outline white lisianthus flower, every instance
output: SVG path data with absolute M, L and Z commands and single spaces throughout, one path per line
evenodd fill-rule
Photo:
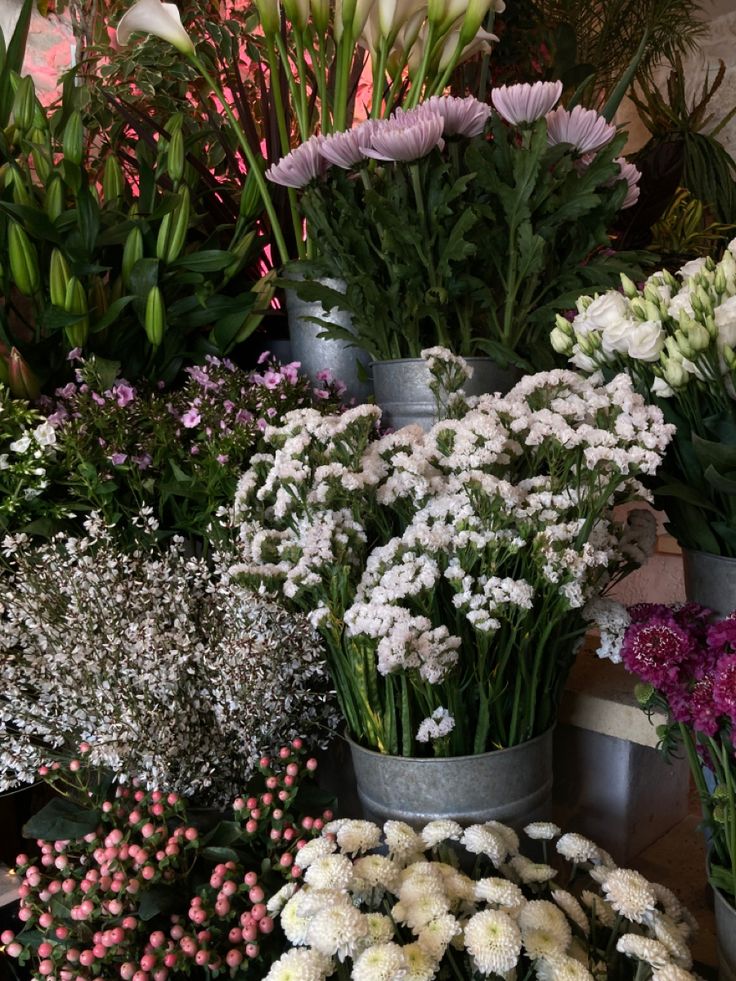
M 493 910 L 485 910 L 471 917 L 465 926 L 464 941 L 468 953 L 472 956 L 479 971 L 485 974 L 497 974 L 504 975 L 516 967 L 521 951 L 521 932 L 509 915 L 501 911 Z
M 651 386 L 651 390 L 652 394 L 660 398 L 670 398 L 675 394 L 674 391 L 664 378 L 658 376 L 655 377 Z
M 698 257 L 687 262 L 677 271 L 677 275 L 685 279 L 695 276 L 705 268 L 706 262 L 706 257 Z
M 609 354 L 629 354 L 630 339 L 637 326 L 636 322 L 631 316 L 620 320 L 603 329 L 601 335 L 601 344 L 604 351 Z
M 719 305 L 714 310 L 714 319 L 718 332 L 718 341 L 719 347 L 728 346 L 732 348 L 736 345 L 736 296 L 732 296 Z
M 694 318 L 695 314 L 692 305 L 692 290 L 688 287 L 684 287 L 671 300 L 667 308 L 667 315 L 673 319 L 678 320 L 681 313 L 686 313 L 689 317 Z
M 628 355 L 636 360 L 651 362 L 657 361 L 664 347 L 665 335 L 661 321 L 655 320 L 649 320 L 636 324 L 628 336 Z
M 613 290 L 595 298 L 588 306 L 585 312 L 586 319 L 598 330 L 603 331 L 616 327 L 622 322 L 630 319 L 631 313 L 628 301 L 620 292 Z

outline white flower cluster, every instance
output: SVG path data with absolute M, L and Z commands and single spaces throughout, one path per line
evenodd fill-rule
M 320 640 L 304 619 L 232 582 L 224 568 L 210 569 L 204 560 L 187 556 L 177 541 L 159 553 L 141 550 L 128 553 L 117 550 L 107 530 L 92 518 L 86 537 L 59 537 L 34 550 L 16 541 L 7 541 L 12 563 L 11 575 L 0 583 L 0 790 L 34 779 L 37 767 L 58 751 L 74 753 L 81 740 L 91 744 L 91 760 L 127 777 L 214 803 L 230 801 L 257 767 L 260 757 L 298 735 L 314 740 L 315 730 L 337 724 Z
M 591 981 L 606 976 L 615 963 L 616 977 L 638 977 L 637 967 L 650 968 L 657 981 L 694 981 L 688 941 L 694 925 L 691 917 L 667 888 L 647 881 L 636 871 L 617 868 L 608 854 L 578 834 L 562 835 L 554 824 L 538 822 L 525 828 L 528 838 L 556 843 L 557 853 L 573 865 L 569 889 L 557 885 L 558 871 L 521 855 L 519 839 L 513 830 L 495 821 L 464 829 L 452 820 L 435 820 L 418 832 L 402 822 L 390 821 L 383 827 L 342 819 L 326 825 L 321 838 L 308 843 L 298 855 L 299 866 L 306 869 L 303 886 L 272 906 L 291 947 L 273 966 L 265 980 L 346 978 L 348 967 L 353 981 L 431 981 L 447 970 L 447 977 L 535 976 L 542 981 Z M 458 868 L 458 846 L 477 857 L 472 878 Z
M 699 392 L 708 393 L 710 389 L 734 399 L 733 373 L 736 367 L 736 243 L 735 238 L 729 245 L 719 263 L 703 258 L 690 261 L 680 269 L 677 278 L 665 270 L 651 275 L 640 291 L 627 277 L 622 277 L 623 292 L 612 291 L 599 296 L 581 296 L 577 302 L 577 314 L 571 323 L 559 316 L 550 341 L 557 351 L 570 357 L 571 362 L 586 373 L 593 373 L 606 366 L 628 371 L 645 382 L 656 396 L 668 398 L 696 384 Z
M 644 559 L 651 528 L 633 521 L 624 537 L 612 518 L 613 503 L 647 496 L 638 478 L 656 471 L 673 431 L 657 408 L 647 405 L 624 374 L 603 386 L 564 370 L 525 377 L 506 397 L 486 396 L 474 400 L 463 418 L 440 421 L 427 434 L 412 426 L 377 439 L 380 409 L 365 405 L 330 418 L 307 409 L 289 413 L 280 427 L 267 430 L 265 437 L 273 451 L 257 456 L 241 480 L 235 502 L 235 519 L 240 525 L 241 559 L 232 571 L 253 585 L 274 588 L 299 608 L 311 612 L 328 642 L 337 642 L 371 660 L 381 678 L 408 671 L 423 684 L 458 688 L 472 676 L 475 689 L 486 677 L 475 672 L 475 654 L 493 647 L 499 657 L 511 638 L 518 649 L 522 635 L 531 650 L 545 631 L 549 649 L 554 652 L 554 631 L 566 617 L 566 634 L 582 625 L 580 610 L 618 571 Z M 421 738 L 445 738 L 447 730 L 429 724 L 433 710 L 452 706 L 439 689 L 422 711 Z M 498 662 L 486 657 L 486 670 L 492 672 Z

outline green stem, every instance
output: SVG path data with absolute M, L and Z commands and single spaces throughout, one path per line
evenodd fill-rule
M 350 33 L 344 31 L 337 45 L 337 61 L 335 91 L 334 110 L 333 114 L 335 131 L 343 131 L 346 127 L 348 94 L 350 71 L 354 49 L 354 39 Z
M 186 55 L 190 61 L 221 102 L 224 110 L 252 172 L 270 222 L 277 249 L 282 263 L 288 262 L 290 257 L 276 211 L 261 167 L 219 85 L 207 70 L 195 53 L 191 52 Z
M 306 83 L 307 75 L 306 61 L 304 55 L 304 34 L 300 31 L 294 31 L 298 74 L 300 81 L 299 89 L 300 107 L 300 120 L 302 121 L 304 128 L 301 135 L 303 140 L 308 139 L 311 133 Z
M 412 80 L 412 87 L 410 92 L 406 101 L 407 108 L 412 108 L 416 106 L 420 100 L 424 81 L 426 79 L 430 58 L 435 41 L 437 29 L 436 24 L 430 23 L 419 69 L 416 75 Z
M 382 37 L 377 64 L 374 64 L 373 75 L 373 88 L 371 114 L 372 119 L 381 118 L 383 103 L 383 95 L 385 87 L 386 65 L 388 53 L 388 44 L 386 39 Z
M 300 134 L 302 141 L 306 141 L 309 137 L 309 132 L 308 119 L 303 118 L 302 109 L 302 94 L 301 90 L 298 86 L 290 65 L 288 50 L 281 34 L 278 33 L 274 35 L 280 58 L 282 62 L 296 116 Z
M 326 53 L 325 36 L 319 32 L 317 35 L 317 42 L 318 52 L 316 60 L 316 73 L 320 103 L 320 121 L 322 134 L 326 135 L 331 132 L 332 128 L 330 118 L 329 96 L 327 80 Z

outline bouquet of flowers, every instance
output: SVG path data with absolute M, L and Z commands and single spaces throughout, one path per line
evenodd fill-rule
M 464 755 L 515 745 L 542 733 L 555 721 L 558 702 L 584 624 L 582 610 L 588 600 L 641 560 L 651 528 L 633 525 L 624 533 L 611 517 L 613 503 L 646 496 L 638 478 L 655 472 L 672 432 L 656 408 L 647 406 L 624 375 L 605 386 L 593 385 L 571 372 L 557 371 L 525 378 L 506 398 L 483 397 L 460 418 L 440 421 L 427 434 L 415 425 L 375 439 L 381 410 L 366 404 L 334 417 L 309 410 L 294 411 L 264 435 L 271 452 L 255 455 L 238 488 L 234 510 L 240 525 L 241 561 L 231 570 L 248 584 L 272 588 L 291 608 L 307 611 L 326 641 L 332 675 L 351 736 L 362 744 L 393 755 Z M 449 357 L 453 371 L 463 363 L 444 351 L 428 352 L 430 367 L 439 373 Z
M 314 284 L 295 284 L 298 294 L 350 310 L 356 335 L 325 323 L 325 335 L 350 340 L 379 360 L 418 356 L 422 348 L 440 343 L 461 355 L 489 354 L 502 360 L 539 362 L 541 335 L 555 311 L 568 306 L 586 285 L 599 289 L 618 281 L 618 272 L 637 269 L 634 255 L 612 253 L 607 232 L 619 210 L 636 202 L 639 172 L 620 155 L 625 138 L 595 110 L 554 108 L 562 92 L 562 82 L 496 88 L 491 96 L 496 111 L 472 98 L 433 97 L 407 112 L 399 108 L 389 119 L 364 121 L 350 130 L 309 139 L 266 172 L 271 181 L 302 190 L 301 205 L 316 247 L 315 272 L 346 281 L 345 295 Z
M 672 608 L 656 604 L 639 604 L 626 611 L 622 606 L 604 610 L 600 619 L 607 655 L 620 662 L 641 681 L 636 690 L 639 701 L 648 712 L 663 710 L 668 722 L 657 731 L 663 746 L 668 752 L 683 744 L 701 800 L 706 826 L 711 841 L 710 874 L 712 884 L 727 894 L 733 902 L 736 897 L 736 761 L 733 742 L 736 731 L 736 621 L 735 615 L 715 623 L 710 622 L 710 610 L 695 604 Z
M 187 554 L 177 539 L 163 551 L 144 547 L 122 552 L 97 516 L 91 517 L 84 537 L 58 536 L 34 551 L 21 536 L 4 540 L 13 573 L 0 582 L 0 734 L 0 791 L 32 780 L 38 767 L 55 751 L 62 755 L 82 740 L 89 745 L 89 762 L 138 779 L 143 787 L 164 789 L 217 804 L 237 794 L 256 767 L 260 755 L 299 733 L 318 744 L 337 722 L 320 640 L 305 619 L 231 582 L 225 570 Z M 156 521 L 144 516 L 141 521 L 153 536 Z
M 141 507 L 150 508 L 159 523 L 158 536 L 180 534 L 205 547 L 218 534 L 218 515 L 232 499 L 239 473 L 257 446 L 267 425 L 276 421 L 287 411 L 309 405 L 333 412 L 344 389 L 325 372 L 323 387 L 314 389 L 297 362 L 280 366 L 265 353 L 254 371 L 243 371 L 228 360 L 208 356 L 203 363 L 185 369 L 186 383 L 174 392 L 137 386 L 110 373 L 109 366 L 93 358 L 77 363 L 76 380 L 57 390 L 54 399 L 42 400 L 59 457 L 53 485 L 46 497 L 60 497 L 65 507 L 85 513 L 96 509 L 116 530 L 119 540 L 136 539 L 140 532 L 135 523 Z
M 677 426 L 667 463 L 659 475 L 656 493 L 667 512 L 672 532 L 684 548 L 736 557 L 736 403 L 736 240 L 732 241 L 718 264 L 709 258 L 694 259 L 680 269 L 677 278 L 665 270 L 652 275 L 641 288 L 622 276 L 623 292 L 612 290 L 599 296 L 580 296 L 572 323 L 559 316 L 551 337 L 553 347 L 587 374 L 603 371 L 605 375 L 627 371 L 637 389 L 661 407 L 667 419 Z
M 524 831 L 534 844 L 555 845 L 554 860 L 565 859 L 564 871 L 522 855 L 517 833 L 496 821 L 463 829 L 452 820 L 432 821 L 418 833 L 399 821 L 388 821 L 382 829 L 368 823 L 337 819 L 325 826 L 322 836 L 307 843 L 297 855 L 304 880 L 282 909 L 278 921 L 292 947 L 273 966 L 264 981 L 320 981 L 329 978 L 375 981 L 401 978 L 422 981 L 516 976 L 551 981 L 592 981 L 596 978 L 650 978 L 654 981 L 689 981 L 692 959 L 687 943 L 695 922 L 668 888 L 649 882 L 635 870 L 617 868 L 610 856 L 586 838 L 541 821 L 530 825 Z M 458 869 L 458 847 L 462 857 L 475 860 L 472 876 Z
M 63 793 L 32 818 L 25 830 L 40 848 L 40 857 L 17 856 L 21 901 L 19 916 L 25 927 L 17 936 L 8 930 L 0 936 L 7 955 L 30 967 L 34 980 L 51 977 L 86 979 L 165 979 L 169 977 L 262 977 L 286 945 L 273 913 L 296 889 L 302 873 L 296 862 L 298 852 L 333 816 L 331 810 L 314 812 L 319 795 L 306 778 L 315 772 L 317 760 L 306 758 L 298 737 L 272 759 L 261 758 L 258 775 L 241 786 L 242 795 L 233 801 L 228 815 L 213 826 L 174 792 L 100 780 L 86 745 L 63 767 L 58 762 L 42 769 L 43 777 Z

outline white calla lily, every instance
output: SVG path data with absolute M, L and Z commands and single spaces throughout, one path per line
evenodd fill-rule
M 137 0 L 120 21 L 116 30 L 118 43 L 122 45 L 127 44 L 132 34 L 137 33 L 151 34 L 169 42 L 181 52 L 187 54 L 194 53 L 194 44 L 183 26 L 178 7 L 171 3 L 163 3 L 159 0 Z

